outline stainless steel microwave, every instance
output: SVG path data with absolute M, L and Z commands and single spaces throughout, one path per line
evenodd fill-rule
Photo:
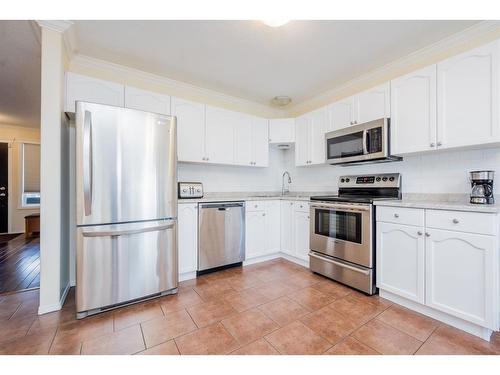
M 376 162 L 385 162 L 402 160 L 401 157 L 392 156 L 390 152 L 390 118 L 383 118 L 376 120 L 352 126 L 326 133 L 326 161 L 330 164 L 356 164 Z

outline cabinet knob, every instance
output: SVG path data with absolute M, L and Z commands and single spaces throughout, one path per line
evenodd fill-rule
M 399 214 L 398 213 L 394 213 L 394 216 L 395 218 L 399 218 Z
M 357 124 L 357 121 L 355 119 L 354 124 Z
M 354 124 L 353 121 L 350 121 L 350 125 L 353 125 Z
M 426 237 L 430 237 L 430 233 L 426 232 L 425 235 Z
M 423 233 L 421 231 L 417 231 L 417 233 L 420 237 Z
M 266 216 L 265 212 L 264 214 L 263 212 L 262 216 Z
M 455 224 L 458 224 L 459 222 L 459 220 L 455 218 L 451 221 Z
M 442 142 L 440 141 L 438 141 L 437 144 L 437 146 L 442 146 Z
M 257 206 L 259 205 L 254 205 L 255 208 L 259 207 Z
M 434 143 L 430 143 L 430 147 L 435 147 L 435 144 Z

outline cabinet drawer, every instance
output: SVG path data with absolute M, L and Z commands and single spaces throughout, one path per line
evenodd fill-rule
M 424 226 L 424 210 L 422 209 L 411 208 L 397 207 L 391 207 L 377 206 L 376 213 L 377 221 L 380 221 L 394 223 L 409 225 L 420 226 Z
M 305 201 L 295 201 L 294 204 L 294 210 L 304 212 L 309 212 L 309 202 Z
M 489 235 L 493 235 L 496 233 L 495 222 L 496 222 L 494 214 L 471 212 L 448 211 L 442 210 L 426 210 L 426 226 L 432 228 L 448 230 L 465 232 Z
M 252 211 L 256 211 L 265 210 L 266 208 L 266 202 L 264 201 L 247 201 L 246 204 L 246 211 L 250 212 Z

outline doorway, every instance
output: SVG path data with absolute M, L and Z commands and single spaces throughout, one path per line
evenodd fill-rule
M 0 143 L 0 234 L 8 233 L 9 229 L 9 219 L 8 196 L 8 191 L 9 159 L 9 148 L 7 143 Z

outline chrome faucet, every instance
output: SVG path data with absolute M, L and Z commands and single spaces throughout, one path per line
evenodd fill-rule
M 284 195 L 289 193 L 289 184 L 293 183 L 292 182 L 290 175 L 288 171 L 285 171 L 282 176 L 282 189 L 281 194 Z M 285 188 L 285 175 L 288 175 L 288 185 L 286 189 Z

